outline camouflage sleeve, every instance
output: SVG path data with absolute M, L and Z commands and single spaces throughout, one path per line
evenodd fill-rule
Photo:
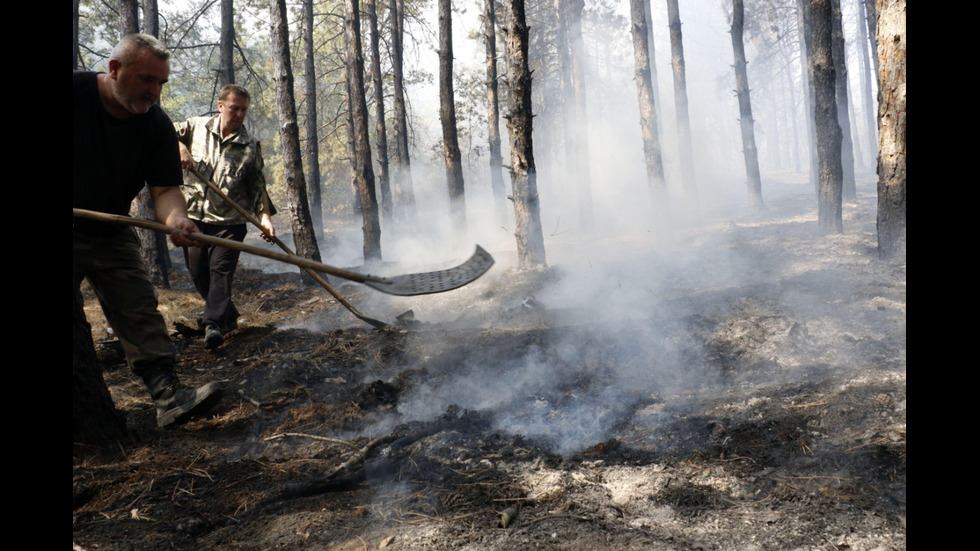
M 192 123 L 190 119 L 174 124 L 177 135 L 178 141 L 188 146 L 192 132 Z

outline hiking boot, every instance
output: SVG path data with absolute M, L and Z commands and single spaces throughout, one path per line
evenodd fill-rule
M 164 427 L 185 422 L 194 414 L 202 414 L 218 403 L 222 392 L 219 384 L 212 382 L 196 388 L 191 388 L 181 384 L 171 369 L 161 368 L 143 377 L 157 409 L 157 421 L 159 427 Z
M 224 337 L 218 325 L 214 323 L 208 323 L 205 328 L 205 339 L 204 337 L 205 348 L 212 350 L 220 346 L 224 341 Z

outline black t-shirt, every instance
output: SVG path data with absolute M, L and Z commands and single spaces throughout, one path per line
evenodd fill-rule
M 146 183 L 151 186 L 180 186 L 182 179 L 176 133 L 171 120 L 159 106 L 155 105 L 145 114 L 135 115 L 125 120 L 118 120 L 107 113 L 100 100 L 96 72 L 73 72 L 73 207 L 124 215 L 128 214 L 133 199 Z M 90 234 L 107 234 L 119 230 L 122 226 L 75 219 L 74 228 Z

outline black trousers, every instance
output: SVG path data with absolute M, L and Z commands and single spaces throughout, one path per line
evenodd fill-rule
M 205 301 L 203 324 L 215 323 L 224 332 L 238 319 L 239 313 L 231 298 L 232 283 L 240 255 L 239 251 L 212 245 L 206 245 L 200 248 L 184 248 L 185 260 L 196 289 Z M 242 242 L 247 232 L 246 224 L 218 225 L 195 221 L 202 234 Z

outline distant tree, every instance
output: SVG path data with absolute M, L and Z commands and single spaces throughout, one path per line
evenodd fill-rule
M 644 7 L 646 0 L 630 0 L 630 13 L 634 55 L 634 79 L 636 84 L 639 107 L 641 129 L 647 177 L 659 216 L 663 217 L 667 211 L 665 207 L 666 195 L 666 187 L 658 129 L 650 64 L 648 39 L 650 35 Z
M 404 87 L 403 64 L 404 10 L 404 0 L 389 0 L 389 18 L 391 25 L 391 42 L 390 46 L 392 69 L 393 107 L 393 131 L 394 153 L 392 167 L 392 180 L 396 219 L 407 221 L 414 221 L 416 214 L 412 175 L 408 144 L 408 135 L 407 114 Z
M 367 13 L 369 24 L 369 38 L 371 57 L 371 77 L 375 100 L 374 104 L 375 110 L 377 166 L 377 180 L 381 196 L 381 210 L 383 219 L 390 229 L 393 216 L 393 201 L 390 184 L 389 173 L 389 165 L 383 82 L 380 56 L 378 18 L 376 0 L 366 0 Z
M 833 12 L 830 0 L 810 0 L 810 23 L 812 50 L 811 64 L 814 81 L 814 112 L 819 170 L 818 213 L 818 224 L 825 233 L 839 233 L 843 231 L 842 220 L 842 201 L 843 171 L 841 163 L 841 132 L 837 113 L 835 71 L 832 49 L 832 28 Z
M 308 188 L 311 218 L 316 236 L 319 241 L 323 236 L 323 221 L 320 176 L 319 151 L 319 132 L 317 122 L 317 98 L 316 67 L 314 53 L 314 23 L 313 0 L 303 0 L 303 34 L 305 101 L 305 132 L 306 172 L 309 176 L 308 183 Z
M 539 199 L 536 183 L 536 171 L 533 154 L 532 128 L 531 75 L 528 65 L 528 31 L 523 0 L 507 0 L 504 26 L 508 93 L 508 111 L 507 115 L 511 154 L 510 174 L 512 182 L 519 267 L 523 268 L 544 265 L 546 261 L 540 217 Z
M 440 114 L 443 142 L 443 147 L 450 203 L 450 215 L 453 230 L 458 237 L 466 233 L 466 213 L 463 175 L 458 137 L 455 101 L 453 86 L 453 56 L 451 0 L 438 0 L 439 38 L 439 80 Z
M 506 220 L 507 198 L 502 173 L 502 168 L 501 140 L 499 126 L 499 109 L 496 55 L 496 16 L 494 0 L 484 0 L 484 12 L 483 16 L 486 75 L 486 87 L 489 154 L 489 166 L 491 177 L 491 188 L 494 198 L 496 219 L 499 224 L 504 224 Z
M 814 110 L 813 68 L 810 62 L 813 56 L 812 49 L 812 43 L 809 0 L 797 0 L 797 13 L 800 49 L 800 60 L 803 67 L 802 72 L 804 109 L 806 114 L 805 118 L 807 126 L 807 149 L 809 161 L 809 175 L 810 183 L 816 193 L 819 194 L 819 160 L 818 162 L 816 131 L 812 114 Z
M 861 98 L 864 115 L 864 122 L 868 145 L 869 157 L 874 157 L 873 151 L 876 147 L 877 141 L 876 118 L 873 107 L 872 76 L 872 68 L 869 53 L 869 42 L 867 28 L 865 22 L 864 0 L 857 0 L 859 9 L 858 38 L 856 42 L 860 67 Z
M 293 78 L 290 55 L 287 16 L 285 0 L 271 0 L 270 5 L 270 17 L 274 79 L 276 86 L 280 136 L 284 177 L 289 207 L 289 214 L 296 252 L 300 256 L 319 261 L 320 256 L 310 214 L 305 178 L 303 171 L 293 87 Z M 301 270 L 301 276 L 308 284 L 312 284 L 312 279 Z
M 878 0 L 876 9 L 879 74 L 880 89 L 878 95 L 879 108 L 878 125 L 879 142 L 878 173 L 878 213 L 877 217 L 878 249 L 883 256 L 905 254 L 907 213 L 906 204 L 906 0 Z
M 679 146 L 679 156 L 684 189 L 689 198 L 697 197 L 697 190 L 690 123 L 686 82 L 686 70 L 680 17 L 679 13 L 678 0 L 667 0 L 667 6 L 670 34 L 671 52 L 674 86 L 674 96 Z
M 736 88 L 739 106 L 739 117 L 744 159 L 747 177 L 747 186 L 750 205 L 755 210 L 761 210 L 763 206 L 761 187 L 761 178 L 756 147 L 746 60 L 743 38 L 744 24 L 744 7 L 743 0 L 733 0 L 733 9 L 731 35 L 734 54 L 734 65 L 736 81 Z
M 362 217 L 363 253 L 366 262 L 381 261 L 381 248 L 380 241 L 381 233 L 369 138 L 368 119 L 364 87 L 364 65 L 360 29 L 360 14 L 357 0 L 345 0 L 345 32 L 346 66 L 349 110 L 353 129 L 353 151 L 351 152 Z
M 567 23 L 571 65 L 571 75 L 574 100 L 574 118 L 570 124 L 566 122 L 566 133 L 571 133 L 574 138 L 571 143 L 573 151 L 566 153 L 572 156 L 570 165 L 574 167 L 573 179 L 578 195 L 580 226 L 584 232 L 591 233 L 594 228 L 594 211 L 591 190 L 591 181 L 590 154 L 587 109 L 587 90 L 585 80 L 585 49 L 582 34 L 582 15 L 584 7 L 584 0 L 569 0 L 567 4 L 568 14 Z

